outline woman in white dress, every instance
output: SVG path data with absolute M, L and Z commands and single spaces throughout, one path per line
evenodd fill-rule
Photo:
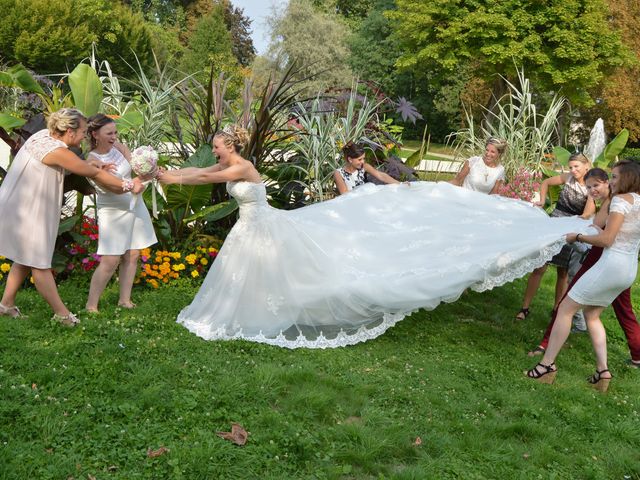
M 553 383 L 557 372 L 555 361 L 570 332 L 571 318 L 578 309 L 583 309 L 596 357 L 596 373 L 588 379 L 599 391 L 606 391 L 612 376 L 608 369 L 607 359 L 606 332 L 599 317 L 601 313 L 621 292 L 630 287 L 636 278 L 640 245 L 640 165 L 634 162 L 622 161 L 613 167 L 609 184 L 613 196 L 610 206 L 605 230 L 599 229 L 597 234 L 587 235 L 574 233 L 567 235 L 567 242 L 582 242 L 604 248 L 602 255 L 596 264 L 590 269 L 575 283 L 559 306 L 557 315 L 548 346 L 540 363 L 525 374 L 529 377 L 545 383 Z
M 150 216 L 141 195 L 124 194 L 116 195 L 96 184 L 99 234 L 97 254 L 101 256 L 99 265 L 92 276 L 86 308 L 87 312 L 98 312 L 99 299 L 107 284 L 119 266 L 119 306 L 130 309 L 136 306 L 131 300 L 132 287 L 135 278 L 140 250 L 155 244 L 157 240 Z M 101 166 L 109 166 L 115 175 L 126 180 L 131 180 L 131 154 L 128 148 L 117 141 L 117 130 L 115 121 L 103 114 L 98 114 L 88 119 L 88 134 L 92 149 L 88 157 L 88 162 Z
M 407 315 L 420 308 L 434 309 L 441 301 L 455 301 L 467 287 L 483 291 L 517 278 L 548 260 L 565 242 L 564 234 L 586 228 L 588 222 L 576 218 L 550 219 L 543 211 L 524 202 L 458 188 L 446 183 L 414 182 L 410 188 L 400 185 L 364 185 L 334 199 L 290 211 L 275 210 L 267 202 L 266 189 L 252 163 L 239 155 L 246 141 L 246 131 L 236 127 L 226 127 L 214 137 L 214 151 L 220 162 L 212 167 L 168 171 L 160 176 L 160 181 L 169 184 L 198 184 L 227 182 L 227 190 L 239 203 L 239 219 L 231 231 L 192 303 L 179 314 L 178 321 L 204 339 L 243 339 L 286 347 L 330 348 L 353 344 L 377 337 Z
M 87 163 L 70 151 L 67 147 L 80 146 L 85 137 L 87 127 L 85 117 L 76 109 L 65 108 L 51 114 L 47 122 L 48 129 L 36 133 L 27 140 L 14 159 L 0 188 L 0 217 L 2 221 L 0 232 L 0 254 L 13 261 L 0 304 L 0 314 L 18 318 L 21 314 L 15 303 L 17 292 L 29 273 L 33 276 L 37 290 L 53 309 L 55 319 L 66 325 L 75 325 L 78 321 L 77 317 L 69 311 L 59 296 L 51 269 L 51 264 L 60 218 L 65 171 L 94 179 L 114 193 L 139 192 L 143 189 L 140 181 L 123 180 Z
M 394 184 L 400 182 L 387 174 L 379 171 L 365 161 L 365 151 L 363 147 L 350 141 L 342 149 L 345 161 L 344 166 L 334 171 L 334 181 L 340 195 L 344 194 L 366 183 L 366 175 L 368 174 L 386 184 Z
M 505 173 L 504 168 L 500 163 L 500 159 L 506 150 L 508 143 L 504 140 L 491 137 L 486 141 L 485 148 L 485 152 L 483 156 L 475 156 L 470 158 L 464 162 L 463 166 L 454 179 L 449 183 L 471 190 L 489 194 L 496 194 L 505 181 Z

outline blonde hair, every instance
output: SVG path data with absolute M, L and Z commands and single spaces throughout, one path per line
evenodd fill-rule
M 573 153 L 569 158 L 568 162 L 575 161 L 588 165 L 589 168 L 593 167 L 592 166 L 591 160 L 583 154 L 581 153 Z
M 52 113 L 47 120 L 47 127 L 50 133 L 50 134 L 63 135 L 68 130 L 77 130 L 82 124 L 82 123 L 87 121 L 86 117 L 78 110 L 74 108 L 64 108 Z
M 504 139 L 499 138 L 495 137 L 489 137 L 486 141 L 485 145 L 485 149 L 488 145 L 492 145 L 495 147 L 499 154 L 500 158 L 501 158 L 507 149 L 508 145 L 507 141 Z
M 239 153 L 248 145 L 250 138 L 248 131 L 236 124 L 227 124 L 222 130 L 217 132 L 214 137 L 219 137 L 223 138 L 224 144 L 227 146 L 233 146 L 236 152 Z

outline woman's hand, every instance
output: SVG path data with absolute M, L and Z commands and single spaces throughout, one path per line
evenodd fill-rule
M 116 171 L 117 170 L 117 166 L 113 163 L 109 163 L 103 162 L 94 158 L 92 158 L 86 162 L 88 163 L 88 164 L 95 167 L 107 172 L 112 173 Z
M 537 207 L 543 208 L 545 204 L 545 202 L 541 201 L 536 201 L 532 202 L 532 204 Z
M 579 234 L 574 233 L 570 233 L 566 235 L 566 239 L 567 243 L 571 244 L 575 242 L 576 242 L 577 236 Z
M 145 187 L 145 185 L 141 182 L 139 178 L 138 179 L 137 177 L 132 180 L 134 185 L 131 191 L 134 194 L 138 194 L 144 191 Z
M 176 178 L 175 175 L 174 171 L 168 171 L 165 169 L 160 169 L 160 170 L 156 178 L 161 183 L 167 185 L 178 183 Z

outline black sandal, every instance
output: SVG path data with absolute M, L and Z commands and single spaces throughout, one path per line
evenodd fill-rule
M 525 320 L 525 319 L 529 316 L 530 312 L 529 308 L 521 308 L 517 314 L 516 313 L 515 319 L 521 321 Z
M 549 365 L 545 365 L 541 363 L 536 364 L 533 368 L 529 370 L 524 372 L 527 377 L 538 381 L 542 383 L 548 384 L 552 384 L 554 382 L 557 372 L 554 362 Z
M 607 391 L 610 382 L 613 376 L 606 378 L 601 375 L 606 372 L 610 373 L 609 369 L 606 369 L 599 371 L 594 372 L 596 373 L 586 379 L 591 384 L 599 391 L 603 393 Z

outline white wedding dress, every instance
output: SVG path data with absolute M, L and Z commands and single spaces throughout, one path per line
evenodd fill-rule
M 332 200 L 291 211 L 278 210 L 268 206 L 264 184 L 237 182 L 227 184 L 228 191 L 239 202 L 240 216 L 226 240 L 193 302 L 179 314 L 178 321 L 203 339 L 243 339 L 286 347 L 330 348 L 353 344 L 377 337 L 407 315 L 419 308 L 433 309 L 441 302 L 454 302 L 466 288 L 483 291 L 513 280 L 542 265 L 562 248 L 566 232 L 584 232 L 590 222 L 575 217 L 551 219 L 540 209 L 520 201 L 474 192 L 446 183 L 421 182 L 378 186 L 368 184 Z

